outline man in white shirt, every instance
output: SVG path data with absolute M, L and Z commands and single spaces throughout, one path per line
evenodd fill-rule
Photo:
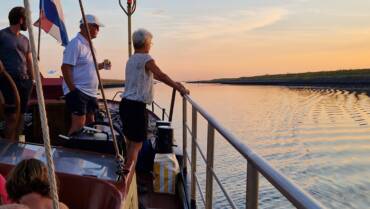
M 70 135 L 81 129 L 86 124 L 94 122 L 94 115 L 98 108 L 97 100 L 98 80 L 90 47 L 88 40 L 88 34 L 81 18 L 80 25 L 80 31 L 75 38 L 70 41 L 65 50 L 63 56 L 63 63 L 61 67 L 64 79 L 63 84 L 63 90 L 65 97 L 67 107 L 72 115 L 72 120 L 70 129 L 68 133 Z M 99 31 L 99 28 L 104 26 L 99 21 L 95 15 L 86 15 L 89 31 L 92 39 L 96 38 Z M 99 63 L 98 66 L 99 70 L 104 67 L 104 63 Z

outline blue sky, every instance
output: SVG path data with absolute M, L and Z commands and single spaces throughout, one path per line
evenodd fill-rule
M 184 80 L 247 76 L 268 74 L 300 72 L 349 68 L 363 68 L 370 67 L 370 24 L 370 1 L 358 0 L 327 0 L 323 1 L 315 0 L 231 0 L 227 1 L 215 0 L 191 0 L 185 1 L 163 0 L 139 0 L 136 12 L 133 17 L 133 29 L 143 27 L 149 29 L 154 35 L 154 45 L 151 53 L 160 67 L 171 76 L 177 79 Z M 124 78 L 124 66 L 127 59 L 127 20 L 124 14 L 118 6 L 118 1 L 85 0 L 86 12 L 96 14 L 107 27 L 102 28 L 98 37 L 94 42 L 100 59 L 108 58 L 112 60 L 113 67 L 110 72 L 103 72 L 103 77 L 112 78 Z M 63 48 L 47 35 L 43 34 L 42 39 L 42 59 L 40 64 L 44 72 L 54 68 L 59 72 Z M 78 22 L 81 17 L 77 0 L 62 0 L 66 24 L 70 38 L 73 38 L 78 31 Z M 3 1 L 0 10 L 0 28 L 7 27 L 7 14 L 10 8 L 17 5 L 22 5 L 23 1 Z M 30 0 L 35 21 L 38 13 L 38 0 Z

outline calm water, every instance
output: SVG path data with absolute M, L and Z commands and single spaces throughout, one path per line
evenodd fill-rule
M 341 90 L 289 88 L 281 87 L 241 86 L 194 84 L 187 84 L 193 98 L 229 130 L 248 146 L 265 158 L 268 162 L 302 188 L 307 191 L 329 208 L 370 208 L 370 98 L 365 94 Z M 215 168 L 233 199 L 241 209 L 245 207 L 246 161 L 236 152 L 216 133 Z M 265 179 L 261 178 L 259 198 L 260 208 L 293 208 Z M 168 108 L 171 90 L 160 84 L 156 86 L 156 101 Z M 177 97 L 177 104 L 174 115 L 177 143 L 181 145 L 181 99 Z M 214 208 L 230 208 L 218 187 L 214 184 Z M 205 151 L 206 125 L 202 118 L 198 116 L 199 132 L 199 142 Z M 205 179 L 204 163 L 199 160 L 198 175 L 201 180 Z M 198 201 L 198 207 L 203 208 L 202 203 Z M 206 188 L 202 183 L 203 192 Z

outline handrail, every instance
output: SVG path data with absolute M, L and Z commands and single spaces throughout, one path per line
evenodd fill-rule
M 269 163 L 256 153 L 244 144 L 231 133 L 218 123 L 216 119 L 214 118 L 206 111 L 200 106 L 189 96 L 185 94 L 183 101 L 183 103 L 189 102 L 196 111 L 199 112 L 208 123 L 209 125 L 209 130 L 216 130 L 247 160 L 248 164 L 248 173 L 252 173 L 247 177 L 253 176 L 253 179 L 257 178 L 257 183 L 252 183 L 248 182 L 246 187 L 257 188 L 254 192 L 258 192 L 258 175 L 252 175 L 255 170 L 259 172 L 276 188 L 297 208 L 314 209 L 325 208 L 324 206 L 312 197 L 307 193 L 301 189 L 281 173 L 272 167 Z M 250 200 L 253 204 L 248 203 L 248 208 L 257 208 L 258 204 L 258 200 Z M 258 195 L 256 194 L 249 194 L 251 191 L 247 191 L 249 197 L 254 197 L 257 199 Z M 186 124 L 183 124 L 186 131 Z M 186 108 L 185 103 L 182 107 Z M 213 140 L 212 136 L 209 140 Z M 186 112 L 184 109 L 182 113 Z M 182 121 L 186 121 L 186 117 L 185 120 Z M 207 151 L 208 154 L 208 148 Z
M 215 169 L 209 168 L 211 171 L 213 176 L 221 189 L 225 195 L 225 196 L 230 204 L 234 209 L 237 208 L 235 204 L 231 198 L 228 194 L 226 190 L 223 186 L 217 175 L 214 170 Z M 207 163 L 207 160 L 201 148 L 198 143 L 197 143 L 195 139 L 193 142 L 198 150 L 202 158 L 203 162 Z M 186 127 L 187 129 L 190 134 L 190 135 L 194 136 L 193 135 L 191 131 L 187 125 Z M 190 158 L 189 161 L 191 164 Z
M 155 113 L 155 109 L 154 106 L 156 106 L 160 109 L 162 110 L 162 120 L 165 120 L 165 116 L 167 116 L 167 119 L 169 119 L 169 115 L 167 114 L 166 109 L 162 107 L 157 103 L 154 101 L 152 103 L 152 112 Z
M 161 109 L 165 109 L 159 105 L 159 104 L 154 101 L 151 103 L 153 104 L 159 108 Z
M 112 100 L 113 102 L 115 98 L 118 94 L 122 94 L 124 92 L 122 91 L 117 91 L 113 97 Z
M 204 199 L 203 191 L 202 191 L 200 183 L 199 183 L 197 175 L 195 173 L 194 178 L 194 179 L 199 191 L 200 191 L 200 195 L 203 203 L 205 207 L 206 203 L 205 198 Z M 187 161 L 190 163 L 191 163 L 191 159 L 188 157 L 186 157 Z
M 173 113 L 175 101 L 176 93 L 176 89 L 174 88 L 173 87 L 171 101 L 170 106 L 170 110 L 168 118 L 169 122 L 173 121 L 172 120 Z

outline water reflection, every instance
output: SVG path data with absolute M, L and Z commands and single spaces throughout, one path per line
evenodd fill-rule
M 267 86 L 242 86 L 199 84 L 188 84 L 192 97 L 228 129 L 283 173 L 329 208 L 369 208 L 370 202 L 370 100 L 368 92 L 362 92 L 321 88 L 294 88 Z M 215 169 L 224 184 L 239 208 L 245 208 L 245 196 L 246 162 L 216 133 Z M 290 204 L 262 178 L 260 186 L 260 208 L 293 208 Z M 156 85 L 156 101 L 168 108 L 170 103 L 171 90 L 161 85 Z M 177 96 L 173 127 L 177 128 L 176 137 L 181 145 L 181 99 Z M 198 120 L 199 129 L 198 134 L 200 147 L 206 148 L 206 129 L 207 125 L 199 115 Z M 221 193 L 220 189 L 215 186 L 215 197 L 214 208 L 230 208 Z M 205 180 L 204 163 L 200 162 L 198 173 L 200 180 Z M 192 115 L 189 108 L 188 116 Z M 204 182 L 200 185 L 205 189 Z M 202 203 L 197 204 L 202 209 Z

